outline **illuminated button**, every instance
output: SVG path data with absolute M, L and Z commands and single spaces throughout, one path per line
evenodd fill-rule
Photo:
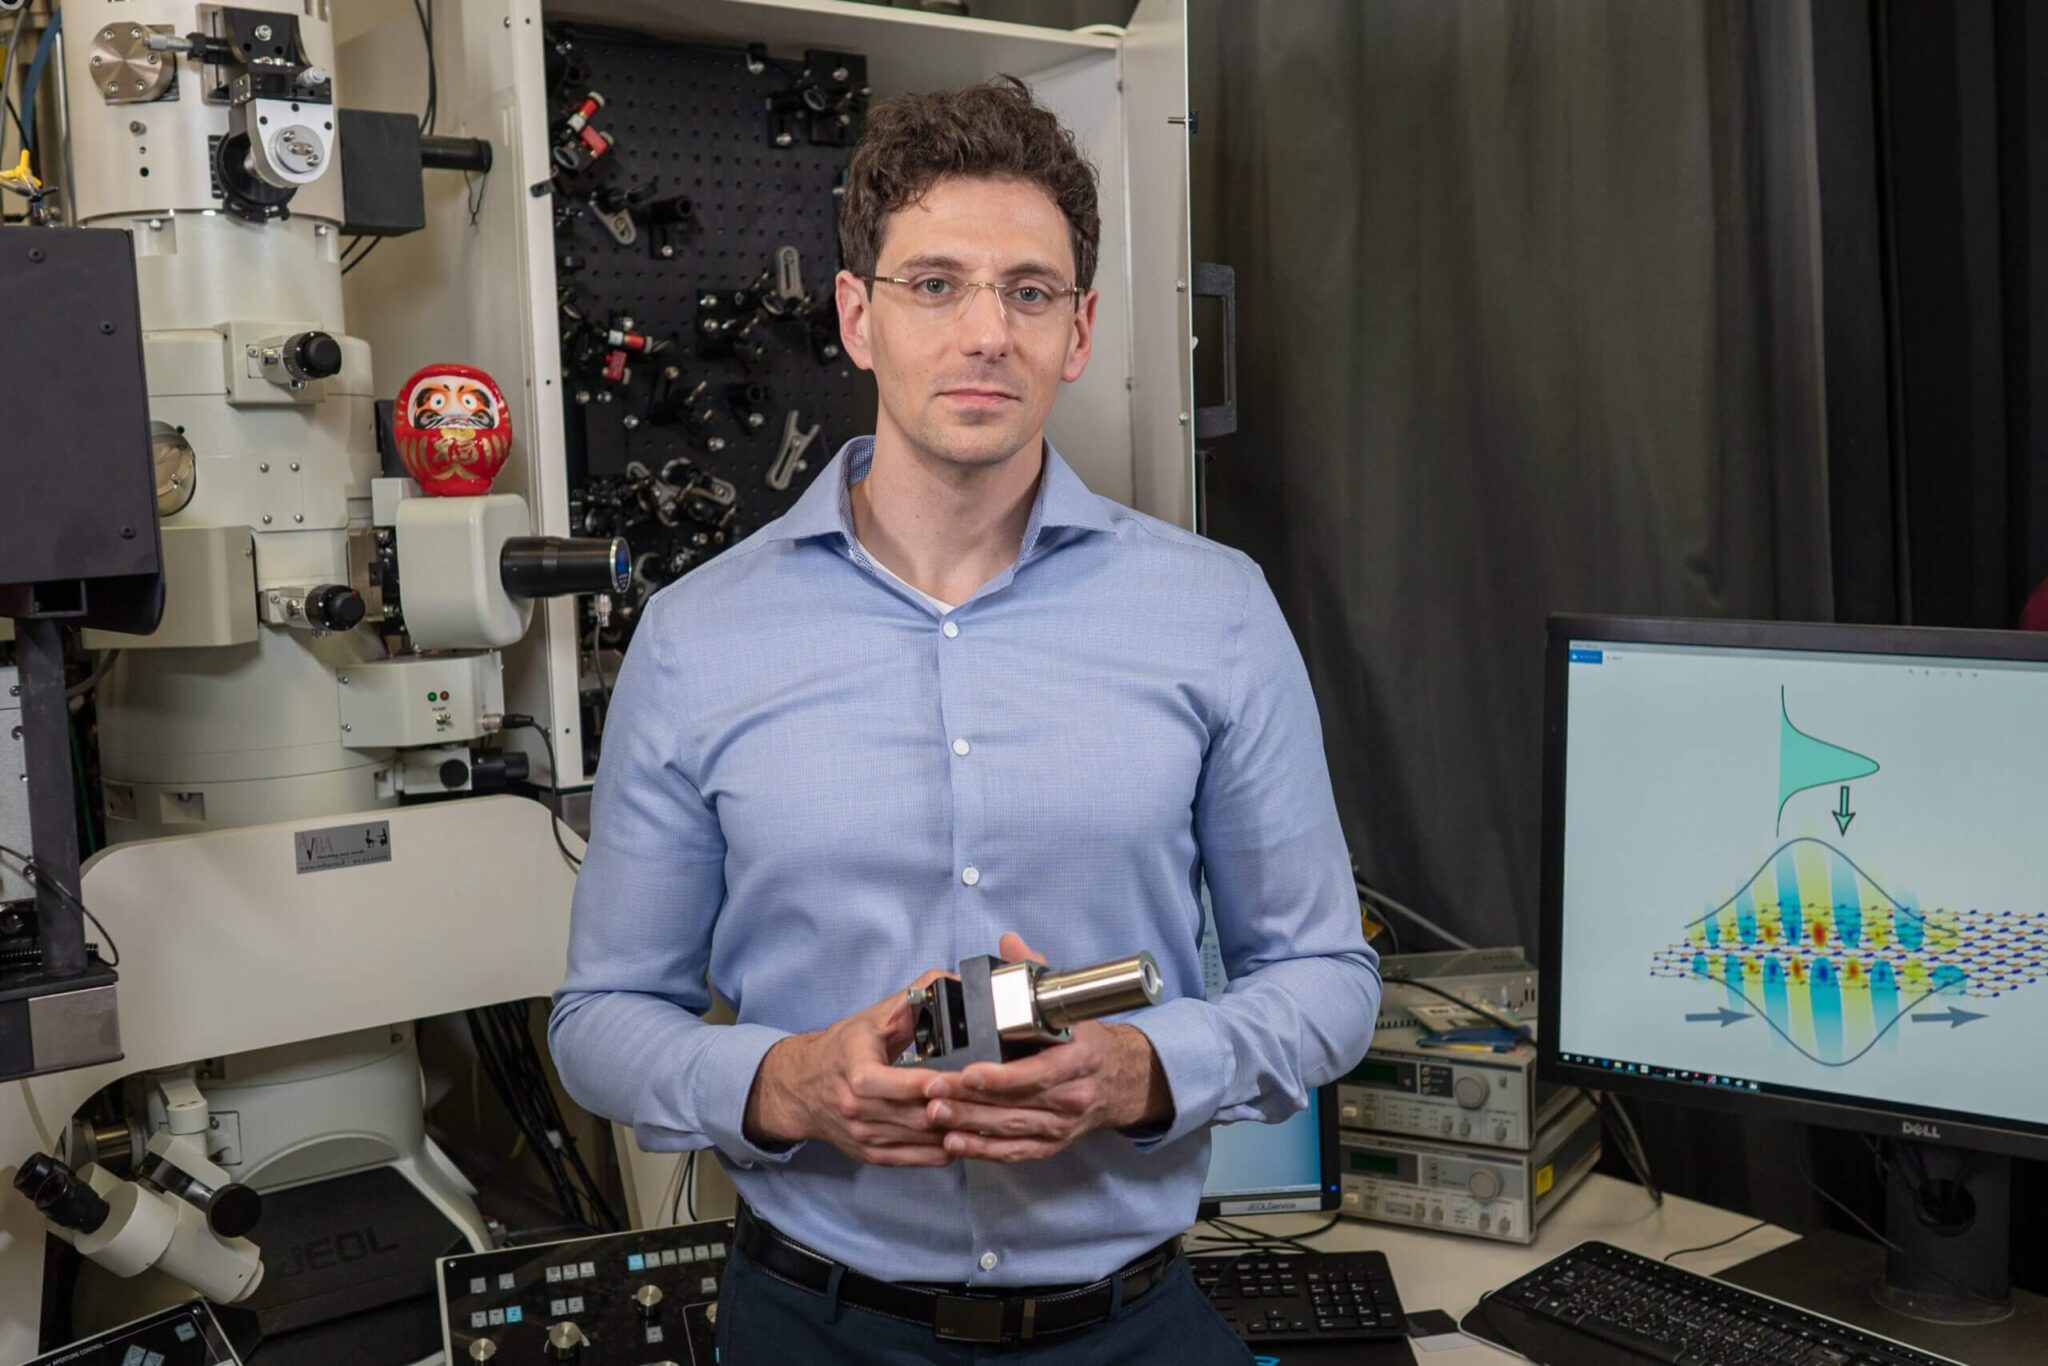
M 961 882 L 970 887 L 975 886 L 980 881 L 980 874 L 977 868 L 971 865 L 964 868 L 961 874 Z
M 969 741 L 964 738 L 956 738 L 952 743 L 952 750 L 956 755 L 964 757 L 970 753 L 971 747 Z
M 959 634 L 959 628 L 957 623 L 951 620 L 947 620 L 943 624 L 941 629 L 944 635 L 948 638 L 956 638 Z
M 999 1263 L 998 1255 L 992 1251 L 985 1251 L 979 1259 L 979 1267 L 985 1272 L 993 1271 Z

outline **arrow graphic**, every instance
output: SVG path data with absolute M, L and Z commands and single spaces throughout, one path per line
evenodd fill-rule
M 1838 809 L 1832 813 L 1837 821 L 1839 832 L 1844 836 L 1856 813 L 1850 809 L 1850 788 L 1845 783 L 1840 789 Z
M 1709 1022 L 1718 1021 L 1722 1029 L 1738 1021 L 1751 1018 L 1749 1014 L 1723 1007 L 1713 1012 L 1686 1014 L 1685 1019 L 1690 1022 Z
M 1929 1022 L 1940 1023 L 1945 1022 L 1953 1029 L 1975 1020 L 1985 1018 L 1984 1014 L 1971 1012 L 1954 1007 L 1945 1011 L 1932 1013 L 1915 1014 L 1912 1018 L 1916 1022 Z

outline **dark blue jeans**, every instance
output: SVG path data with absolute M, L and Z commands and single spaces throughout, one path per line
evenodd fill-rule
M 1153 1290 L 1103 1324 L 1032 1342 L 990 1346 L 940 1341 L 931 1330 L 845 1304 L 833 1307 L 824 1296 L 787 1283 L 758 1267 L 735 1248 L 729 1255 L 718 1304 L 716 1327 L 720 1366 L 976 1366 L 1127 1366 L 1131 1363 L 1168 1362 L 1175 1366 L 1246 1366 L 1254 1359 L 1195 1285 L 1184 1258 Z

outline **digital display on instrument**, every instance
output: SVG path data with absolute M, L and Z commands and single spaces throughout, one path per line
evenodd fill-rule
M 1415 1088 L 1415 1073 L 1412 1065 L 1379 1059 L 1369 1055 L 1351 1073 L 1350 1080 L 1355 1084 L 1412 1092 Z
M 1380 1176 L 1401 1180 L 1412 1179 L 1413 1159 L 1406 1155 L 1367 1149 L 1348 1148 L 1345 1153 L 1347 1170 L 1356 1174 Z

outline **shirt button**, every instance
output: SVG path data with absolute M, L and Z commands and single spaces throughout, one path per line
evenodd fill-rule
M 948 638 L 956 638 L 959 634 L 959 628 L 956 622 L 949 619 L 942 624 L 942 632 Z
M 993 1271 L 999 1263 L 998 1255 L 992 1251 L 985 1251 L 979 1259 L 979 1265 L 982 1271 L 986 1272 Z
M 956 738 L 952 744 L 952 750 L 956 755 L 964 757 L 970 753 L 971 747 L 969 741 L 964 738 Z
M 977 884 L 980 879 L 980 874 L 977 868 L 971 865 L 964 868 L 961 874 L 961 881 L 966 885 L 971 887 Z

